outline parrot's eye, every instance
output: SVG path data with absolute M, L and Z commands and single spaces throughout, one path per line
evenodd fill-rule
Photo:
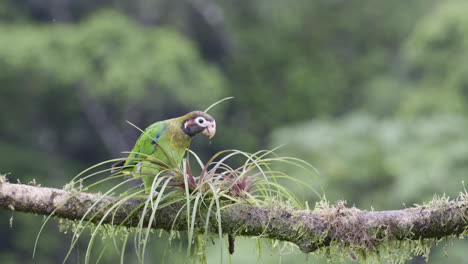
M 197 117 L 195 120 L 195 122 L 201 125 L 202 125 L 207 121 L 202 117 Z

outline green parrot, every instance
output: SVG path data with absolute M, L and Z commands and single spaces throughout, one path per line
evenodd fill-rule
M 168 168 L 178 168 L 183 160 L 185 152 L 189 147 L 193 136 L 201 133 L 211 138 L 216 134 L 216 122 L 211 116 L 201 111 L 194 111 L 182 116 L 162 121 L 157 122 L 151 125 L 140 135 L 127 159 L 120 161 L 112 166 L 112 173 L 117 172 L 122 170 L 131 173 L 138 173 L 142 175 L 152 175 L 150 176 L 143 176 L 145 191 L 149 193 L 155 176 L 162 171 Z

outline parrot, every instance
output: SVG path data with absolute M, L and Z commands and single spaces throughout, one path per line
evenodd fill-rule
M 216 123 L 215 119 L 206 113 L 201 111 L 193 111 L 182 116 L 154 123 L 145 129 L 136 142 L 135 145 L 127 158 L 112 165 L 111 173 L 115 173 L 121 171 L 126 171 L 130 173 L 138 173 L 142 175 L 145 191 L 147 193 L 151 192 L 151 187 L 155 176 L 162 171 L 168 168 L 179 168 L 186 151 L 189 147 L 194 136 L 201 133 L 207 136 L 211 139 L 216 133 Z
M 201 111 L 193 111 L 183 116 L 154 123 L 144 130 L 136 142 L 134 147 L 127 158 L 116 163 L 112 167 L 111 173 L 115 173 L 124 170 L 130 170 L 130 173 L 140 173 L 147 176 L 143 176 L 144 187 L 146 193 L 151 192 L 152 183 L 156 175 L 168 167 L 157 165 L 163 163 L 172 168 L 176 168 L 180 166 L 186 151 L 189 147 L 193 137 L 198 134 L 201 133 L 207 136 L 211 139 L 216 134 L 216 123 L 215 119 L 206 113 Z M 232 256 L 234 252 L 235 237 L 228 233 L 229 252 Z

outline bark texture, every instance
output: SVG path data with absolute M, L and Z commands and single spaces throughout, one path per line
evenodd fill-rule
M 312 252 L 320 247 L 328 246 L 331 241 L 373 249 L 383 240 L 417 240 L 423 238 L 438 238 L 449 236 L 460 235 L 468 230 L 468 201 L 465 195 L 461 195 L 458 199 L 450 201 L 446 200 L 436 201 L 424 206 L 417 206 L 401 210 L 379 211 L 367 211 L 346 207 L 342 201 L 331 207 L 324 207 L 313 210 L 295 210 L 279 207 L 263 207 L 241 204 L 230 206 L 222 210 L 222 229 L 224 233 L 239 236 L 261 236 L 267 238 L 288 241 L 297 244 L 303 252 Z M 54 212 L 55 217 L 70 219 L 85 219 L 94 222 L 100 221 L 109 207 L 116 201 L 115 197 L 104 197 L 100 194 L 84 193 L 73 193 L 59 189 L 8 183 L 0 183 L 0 208 L 22 212 L 33 213 L 41 215 L 48 215 Z M 186 210 L 179 211 L 183 204 L 173 204 L 157 210 L 155 221 L 152 224 L 153 228 L 169 230 L 187 230 Z M 150 215 L 142 216 L 140 212 L 129 214 L 144 203 L 144 199 L 132 199 L 123 203 L 112 217 L 105 218 L 104 223 L 116 224 L 136 227 L 141 217 L 148 223 Z M 195 228 L 201 230 L 205 226 L 203 217 L 198 217 L 195 224 Z M 209 227 L 213 233 L 217 233 L 218 227 L 213 215 Z M 87 209 L 93 207 L 91 213 L 86 214 Z

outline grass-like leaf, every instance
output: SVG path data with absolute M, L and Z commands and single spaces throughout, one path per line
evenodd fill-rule
M 98 212 L 94 210 L 101 200 L 95 202 L 80 220 L 75 221 L 72 229 L 74 233 L 69 250 L 64 260 L 66 261 L 86 229 L 91 229 L 91 234 L 85 256 L 85 263 L 91 263 L 92 251 L 95 241 L 105 230 L 121 228 L 119 232 L 106 232 L 110 237 L 118 234 L 124 238 L 120 247 L 116 238 L 112 237 L 113 247 L 120 256 L 120 262 L 124 263 L 124 254 L 127 248 L 129 237 L 132 236 L 138 262 L 144 263 L 148 245 L 152 232 L 151 227 L 156 218 L 157 210 L 177 202 L 184 202 L 174 219 L 176 219 L 185 211 L 187 223 L 187 260 L 197 258 L 202 262 L 206 260 L 204 253 L 209 240 L 214 234 L 219 240 L 222 263 L 223 239 L 221 213 L 224 207 L 239 203 L 271 206 L 275 203 L 280 203 L 300 209 L 305 207 L 301 201 L 283 185 L 283 181 L 290 181 L 298 186 L 302 186 L 317 194 L 317 199 L 321 200 L 321 192 L 311 187 L 306 183 L 272 168 L 277 164 L 289 164 L 305 170 L 313 177 L 317 176 L 316 170 L 305 161 L 289 157 L 279 157 L 271 150 L 262 150 L 255 153 L 249 153 L 238 150 L 225 150 L 217 153 L 204 164 L 195 152 L 189 150 L 185 159 L 179 168 L 173 168 L 150 157 L 137 153 L 142 158 L 137 160 L 138 164 L 126 167 L 116 174 L 111 174 L 110 164 L 123 159 L 109 160 L 95 165 L 78 174 L 65 188 L 76 193 L 83 191 L 98 190 L 105 196 L 117 196 L 116 200 Z M 108 220 L 112 223 L 115 214 L 122 204 L 135 197 L 146 197 L 145 201 L 128 214 L 127 219 L 138 212 L 149 217 L 149 222 L 145 225 L 142 216 L 136 228 L 125 228 L 114 225 L 103 224 Z M 139 186 L 129 184 L 150 176 L 153 180 L 149 194 Z M 164 169 L 156 175 L 141 172 L 141 163 L 151 167 Z M 209 229 L 212 218 L 216 220 L 217 231 Z M 103 215 L 102 219 L 96 223 L 89 222 L 99 214 Z M 200 219 L 203 223 L 204 230 L 195 230 Z M 45 221 L 37 237 L 36 245 L 45 224 L 50 219 L 50 215 Z M 240 166 L 233 166 L 240 158 L 244 159 Z M 97 254 L 97 263 L 104 253 Z M 196 175 L 192 172 L 201 171 Z M 175 237 L 170 234 L 169 239 Z M 191 165 L 191 160 L 196 162 Z

